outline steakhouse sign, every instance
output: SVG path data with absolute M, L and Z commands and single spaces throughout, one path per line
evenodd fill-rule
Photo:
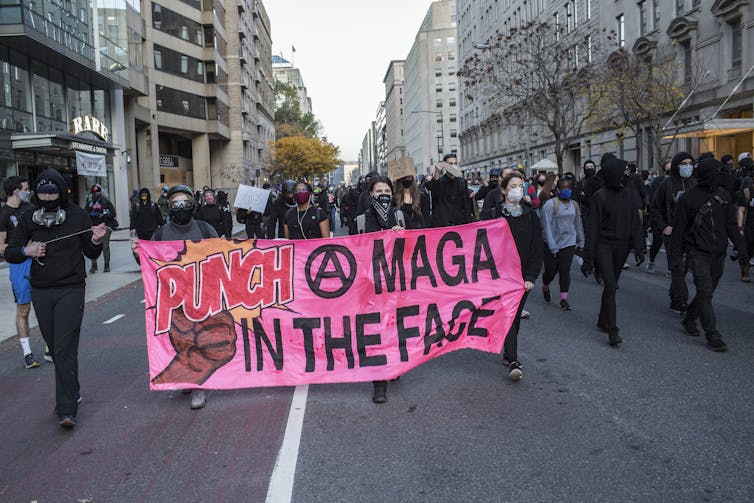
M 434 357 L 465 347 L 499 354 L 524 291 L 519 257 L 507 223 L 502 219 L 449 228 L 375 233 L 339 238 L 295 241 L 271 240 L 226 241 L 221 239 L 165 242 L 140 241 L 139 249 L 145 293 L 147 339 L 151 389 L 174 389 L 190 387 L 220 389 L 393 379 Z

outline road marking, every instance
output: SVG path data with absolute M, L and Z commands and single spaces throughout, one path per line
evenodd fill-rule
M 140 300 L 140 303 L 145 303 L 145 299 L 141 299 L 143 300 Z
M 271 477 L 266 498 L 266 503 L 291 503 L 295 473 L 308 392 L 308 385 L 299 385 L 295 389 L 290 409 L 284 437 Z
M 113 323 L 118 320 L 124 317 L 126 315 L 124 314 L 119 314 L 108 320 L 102 323 L 105 324 L 109 324 Z

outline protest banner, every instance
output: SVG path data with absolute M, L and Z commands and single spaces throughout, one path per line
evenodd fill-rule
M 234 207 L 262 213 L 265 211 L 270 194 L 270 191 L 247 185 L 239 184 L 238 190 L 234 202 Z
M 506 220 L 500 219 L 455 227 L 410 231 L 388 231 L 338 238 L 290 241 L 278 240 L 229 241 L 220 239 L 164 242 L 140 241 L 139 250 L 145 293 L 147 343 L 151 389 L 176 389 L 190 387 L 220 389 L 393 379 L 435 357 L 465 347 L 499 354 L 524 291 L 519 257 Z

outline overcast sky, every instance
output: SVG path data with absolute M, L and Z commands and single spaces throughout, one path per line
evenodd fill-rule
M 391 60 L 402 60 L 406 58 L 422 21 L 432 1 L 426 0 L 263 0 L 270 19 L 274 54 L 282 55 L 300 69 L 309 95 L 312 100 L 313 112 L 322 125 L 324 134 L 341 149 L 341 159 L 352 162 L 357 159 L 363 137 L 375 116 L 380 101 L 384 100 L 384 85 L 382 81 Z M 297 51 L 292 55 L 292 45 Z

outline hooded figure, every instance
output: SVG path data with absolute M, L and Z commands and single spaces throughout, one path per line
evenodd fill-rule
M 710 348 L 715 351 L 723 351 L 727 348 L 716 328 L 716 322 L 712 304 L 712 296 L 722 274 L 729 240 L 734 244 L 739 256 L 739 260 L 742 265 L 748 263 L 748 258 L 742 238 L 737 226 L 735 214 L 731 209 L 732 202 L 727 191 L 721 186 L 725 180 L 724 164 L 712 158 L 706 158 L 700 162 L 697 170 L 698 184 L 682 195 L 678 202 L 673 225 L 672 242 L 670 252 L 672 262 L 675 268 L 685 255 L 688 267 L 692 272 L 696 289 L 696 296 L 682 315 L 682 325 L 688 335 L 698 336 L 697 320 L 700 320 Z
M 157 204 L 151 200 L 151 192 L 146 188 L 142 188 L 138 194 L 139 200 L 138 204 L 132 208 L 130 215 L 130 223 L 129 227 L 131 236 L 135 235 L 140 239 L 150 240 L 156 229 L 163 224 L 163 217 Z
M 269 239 L 274 239 L 278 237 L 283 237 L 283 227 L 285 223 L 285 217 L 288 211 L 296 206 L 293 195 L 296 184 L 295 180 L 287 180 L 281 186 L 281 196 L 275 199 L 270 198 L 268 201 L 268 208 L 270 208 L 270 214 L 266 226 L 266 237 Z
M 610 346 L 615 346 L 622 342 L 617 325 L 615 295 L 619 278 L 630 248 L 634 248 L 637 265 L 643 262 L 644 243 L 640 216 L 631 193 L 623 184 L 627 163 L 613 156 L 605 159 L 602 164 L 603 188 L 597 191 L 592 198 L 592 208 L 585 225 L 590 230 L 585 233 L 586 239 L 582 271 L 587 277 L 593 270 L 595 265 L 599 268 L 603 282 L 602 302 L 597 325 L 599 329 L 608 333 Z
M 232 217 L 230 213 L 223 210 L 223 208 L 217 204 L 216 195 L 214 190 L 206 188 L 203 193 L 204 203 L 195 214 L 196 219 L 209 223 L 215 230 L 219 237 L 231 238 L 232 222 Z
M 95 260 L 102 251 L 102 240 L 105 234 L 104 223 L 94 228 L 87 212 L 69 201 L 67 187 L 61 175 L 55 169 L 45 169 L 34 182 L 34 207 L 22 214 L 17 228 L 5 252 L 5 259 L 11 263 L 20 263 L 33 256 L 29 278 L 32 290 L 32 301 L 42 335 L 53 357 L 56 381 L 56 411 L 60 425 L 69 428 L 75 426 L 77 419 L 77 403 L 79 398 L 78 365 L 78 346 L 85 296 L 85 271 L 84 256 Z

